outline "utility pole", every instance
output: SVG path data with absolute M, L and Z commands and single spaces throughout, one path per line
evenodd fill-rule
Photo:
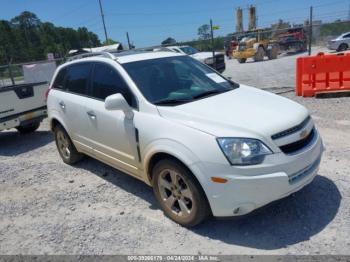
M 309 57 L 311 54 L 311 50 L 312 52 L 311 48 L 313 31 L 313 8 L 311 5 L 310 10 L 309 27 L 309 34 L 308 49 L 308 53 Z
M 99 0 L 100 11 L 103 24 L 105 36 L 106 42 L 107 45 L 108 39 L 107 32 L 105 24 L 103 9 L 102 7 L 101 0 Z
M 126 35 L 129 49 L 130 51 L 132 49 L 131 46 L 128 32 L 126 32 Z
M 214 48 L 214 37 L 213 26 L 212 19 L 210 19 L 211 36 L 211 38 L 212 51 L 213 65 L 215 69 L 216 67 L 215 51 Z

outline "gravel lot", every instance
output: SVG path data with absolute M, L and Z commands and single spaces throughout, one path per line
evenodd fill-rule
M 326 149 L 318 175 L 312 183 L 300 191 L 244 217 L 222 220 L 212 219 L 194 229 L 182 228 L 165 217 L 159 209 L 151 189 L 141 182 L 88 157 L 75 167 L 65 165 L 60 159 L 46 121 L 42 125 L 40 130 L 30 135 L 20 136 L 14 129 L 0 133 L 0 254 L 175 254 L 350 254 L 350 113 L 350 98 L 315 99 L 296 98 L 292 92 L 283 95 L 308 107 L 323 137 Z M 240 65 L 234 60 L 228 61 L 228 70 L 224 73 L 246 84 L 258 84 L 261 88 L 294 87 L 295 56 L 286 56 L 276 60 Z

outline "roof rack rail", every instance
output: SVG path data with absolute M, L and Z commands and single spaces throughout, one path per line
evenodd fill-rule
M 88 57 L 99 56 L 100 56 L 112 59 L 116 59 L 116 57 L 112 54 L 108 52 L 85 52 L 87 53 L 83 53 L 69 57 L 67 60 L 67 61 L 71 61 Z

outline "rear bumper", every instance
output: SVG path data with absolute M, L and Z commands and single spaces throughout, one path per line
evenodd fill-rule
M 226 67 L 226 66 L 225 62 L 220 62 L 214 65 L 215 64 L 206 64 L 211 67 L 217 71 L 221 73 L 224 71 L 225 71 Z
M 322 155 L 323 151 L 323 144 L 321 139 L 318 135 L 316 142 L 304 152 L 294 156 L 288 156 L 282 153 L 276 154 L 274 162 L 281 162 L 270 166 L 259 169 L 259 167 L 246 167 L 241 172 L 232 166 L 206 163 L 196 164 L 195 170 L 202 172 L 203 177 L 207 179 L 202 185 L 206 194 L 214 216 L 221 217 L 245 215 L 256 209 L 276 200 L 283 198 L 299 190 L 308 184 L 312 182 L 317 173 Z M 225 178 L 229 181 L 224 184 L 213 183 L 209 181 L 211 176 L 217 176 Z M 243 175 L 244 171 L 247 174 Z
M 47 110 L 46 105 L 45 107 L 39 108 L 29 111 L 21 113 L 15 115 L 0 119 L 0 130 L 10 129 L 11 128 L 15 128 L 19 126 L 24 125 L 30 124 L 36 122 L 40 122 L 45 118 L 47 117 Z

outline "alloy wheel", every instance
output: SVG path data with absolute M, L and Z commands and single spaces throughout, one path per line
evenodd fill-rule
M 59 149 L 61 153 L 64 158 L 69 159 L 71 153 L 69 147 L 69 141 L 67 136 L 62 131 L 58 131 L 57 134 L 57 141 L 58 149 Z
M 190 188 L 182 175 L 174 171 L 175 170 L 166 169 L 161 172 L 158 181 L 158 185 L 161 198 L 164 202 L 166 207 L 172 212 L 176 215 L 184 218 L 190 216 L 191 213 L 194 207 L 195 203 L 193 199 L 193 195 Z

